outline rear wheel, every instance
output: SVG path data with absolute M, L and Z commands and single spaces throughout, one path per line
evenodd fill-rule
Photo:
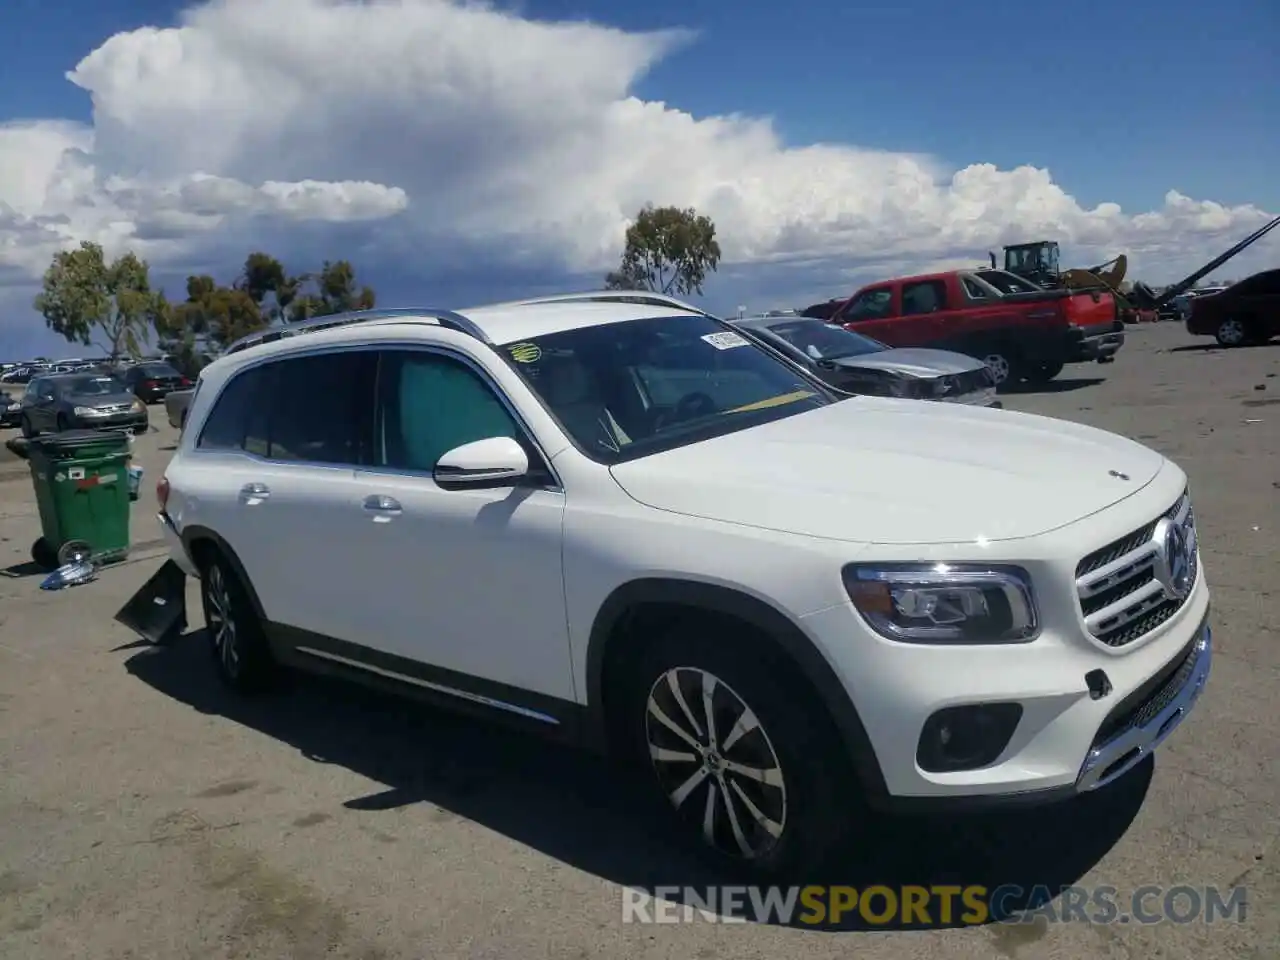
M 225 685 L 239 693 L 248 694 L 260 692 L 271 686 L 278 673 L 278 667 L 271 654 L 261 622 L 254 609 L 246 588 L 223 556 L 214 549 L 207 554 L 201 566 L 201 599 L 212 658 L 219 678 Z
M 1065 365 L 1061 362 L 1051 362 L 1030 365 L 1024 372 L 1025 380 L 1035 384 L 1042 384 L 1050 382 L 1061 373 Z
M 1021 371 L 1017 356 L 1009 347 L 997 346 L 985 350 L 980 358 L 991 372 L 997 389 L 1005 389 L 1017 383 L 1021 378 Z
M 680 627 L 654 644 L 641 657 L 623 706 L 636 760 L 646 772 L 657 802 L 673 814 L 703 853 L 767 882 L 789 880 L 821 864 L 858 818 L 858 801 L 851 768 L 835 729 L 802 682 L 792 680 L 790 667 L 761 644 L 745 657 L 739 646 L 730 651 L 695 628 Z

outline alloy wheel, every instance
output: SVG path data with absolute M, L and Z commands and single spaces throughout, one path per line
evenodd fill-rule
M 1002 386 L 1008 379 L 1011 371 L 1009 360 L 1002 354 L 989 354 L 982 359 L 984 363 L 992 373 L 996 386 Z
M 207 572 L 204 586 L 206 599 L 206 626 L 211 636 L 214 652 L 222 668 L 228 677 L 234 679 L 239 673 L 240 661 L 235 621 L 232 610 L 232 600 L 226 579 L 220 566 L 214 563 Z
M 1246 334 L 1243 324 L 1235 318 L 1223 321 L 1217 330 L 1217 338 L 1223 345 L 1235 346 L 1244 342 Z
M 727 684 L 703 669 L 677 666 L 664 672 L 653 684 L 646 705 L 646 736 L 649 754 L 658 782 L 677 811 L 697 828 L 710 846 L 732 857 L 756 861 L 775 849 L 788 825 L 787 785 L 778 756 L 761 722 L 742 698 Z

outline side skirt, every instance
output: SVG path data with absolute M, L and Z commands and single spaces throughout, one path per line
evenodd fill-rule
M 389 694 L 421 701 L 450 711 L 492 721 L 556 741 L 582 746 L 586 727 L 586 709 L 576 703 L 463 674 L 286 625 L 268 621 L 263 624 L 274 655 L 284 665 L 308 672 L 349 680 Z

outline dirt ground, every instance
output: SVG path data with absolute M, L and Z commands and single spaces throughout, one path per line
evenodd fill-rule
M 836 883 L 1111 885 L 1126 894 L 1145 885 L 1248 888 L 1244 922 L 1138 924 L 1048 923 L 925 930 L 812 929 L 760 924 L 631 925 L 622 923 L 623 888 L 707 882 L 633 800 L 626 783 L 599 762 L 474 723 L 317 681 L 305 681 L 267 701 L 243 704 L 226 696 L 212 679 L 193 604 L 192 634 L 170 649 L 150 648 L 113 621 L 113 614 L 160 564 L 152 488 L 174 436 L 155 407 L 157 430 L 137 442 L 137 457 L 147 474 L 134 515 L 135 552 L 90 586 L 44 593 L 26 555 L 39 529 L 24 463 L 0 462 L 0 956 L 32 960 L 155 958 L 453 958 L 685 960 L 861 958 L 1273 958 L 1280 955 L 1280 632 L 1275 625 L 1280 559 L 1280 345 L 1224 352 L 1193 341 L 1175 324 L 1134 330 L 1116 364 L 1070 368 L 1045 391 L 1007 396 L 1008 407 L 1077 420 L 1130 435 L 1175 458 L 1189 472 L 1214 601 L 1215 672 L 1195 711 L 1154 760 L 1106 791 L 1056 807 L 959 818 L 877 823 L 877 844 L 842 860 Z

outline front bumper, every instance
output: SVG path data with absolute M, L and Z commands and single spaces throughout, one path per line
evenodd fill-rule
M 850 625 L 859 618 L 851 606 L 833 607 L 803 619 L 832 657 L 832 665 L 856 707 L 883 783 L 883 796 L 870 796 L 873 805 L 895 811 L 955 810 L 1017 802 L 1049 803 L 1108 785 L 1143 761 L 1186 718 L 1207 682 L 1212 656 L 1211 635 L 1207 622 L 1209 592 L 1202 573 L 1181 611 L 1123 654 L 1094 648 L 1093 642 L 1054 631 L 1029 644 L 955 647 L 902 644 L 861 636 L 850 642 Z M 917 748 L 927 720 L 942 708 L 999 702 L 1018 702 L 1024 710 L 1011 739 L 993 763 L 979 769 L 928 773 L 917 764 Z M 1087 674 L 1103 669 L 1111 689 L 1101 697 L 1091 694 Z
M 7 409 L 0 409 L 0 426 L 5 427 L 11 427 L 19 425 L 21 417 L 21 409 L 19 405 L 18 409 L 11 410 Z

